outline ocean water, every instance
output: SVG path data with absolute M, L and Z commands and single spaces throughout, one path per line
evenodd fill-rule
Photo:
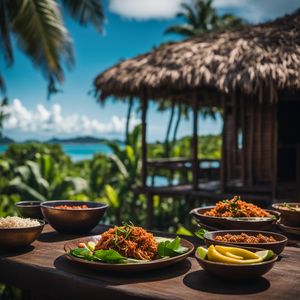
M 62 148 L 65 153 L 71 157 L 72 161 L 78 161 L 92 158 L 94 154 L 99 153 L 107 154 L 111 153 L 111 149 L 105 144 L 101 143 L 97 144 L 77 144 L 73 143 L 75 144 L 61 144 Z M 7 145 L 0 145 L 0 153 L 1 153 L 5 152 L 8 147 Z

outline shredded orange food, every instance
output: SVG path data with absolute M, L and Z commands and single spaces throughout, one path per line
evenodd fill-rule
M 204 213 L 204 215 L 208 216 L 221 217 L 271 217 L 271 215 L 266 211 L 253 204 L 242 201 L 239 196 L 236 196 L 232 198 L 234 199 L 229 200 L 225 200 L 218 202 L 214 208 Z
M 72 206 L 68 205 L 57 205 L 59 206 L 54 206 L 55 208 L 68 210 L 77 209 L 86 209 L 89 207 L 86 205 L 76 205 Z
M 145 260 L 151 260 L 156 256 L 157 252 L 157 243 L 152 233 L 149 233 L 140 227 L 136 227 L 132 225 L 119 226 L 110 229 L 102 234 L 94 250 L 104 250 L 113 249 L 125 257 L 138 259 Z

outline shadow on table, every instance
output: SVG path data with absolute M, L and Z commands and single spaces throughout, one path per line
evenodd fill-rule
M 0 255 L 3 257 L 8 257 L 15 256 L 23 254 L 30 252 L 34 249 L 34 246 L 30 245 L 25 247 L 24 247 L 20 249 L 11 249 L 5 250 L 1 249 L 0 251 Z
M 59 256 L 54 262 L 54 266 L 59 270 L 60 270 L 77 275 L 87 277 L 98 281 L 110 283 L 108 284 L 113 285 L 121 285 L 130 283 L 147 282 L 155 281 L 164 280 L 172 278 L 183 275 L 190 270 L 192 265 L 190 261 L 186 259 L 172 266 L 161 268 L 156 270 L 152 270 L 137 272 L 124 272 L 124 273 L 95 270 L 90 269 L 83 266 L 70 261 L 64 256 Z M 164 272 L 160 271 L 164 268 Z
M 96 235 L 96 232 L 93 232 L 93 231 L 86 234 L 67 234 L 59 233 L 55 231 L 50 231 L 52 232 L 43 232 L 38 239 L 38 241 L 49 243 L 56 242 L 73 240 L 74 239 L 83 237 L 88 236 Z
M 257 279 L 251 279 L 251 281 L 231 281 L 217 278 L 208 274 L 204 270 L 200 270 L 188 274 L 184 277 L 183 282 L 185 285 L 193 289 L 211 293 L 220 294 L 230 294 L 234 295 L 253 294 L 267 290 L 270 286 L 270 282 L 266 279 L 262 277 Z

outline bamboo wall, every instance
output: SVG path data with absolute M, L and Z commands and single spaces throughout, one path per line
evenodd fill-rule
M 275 172 L 276 142 L 276 136 L 277 132 L 276 127 L 276 104 L 271 104 L 266 101 L 262 103 L 255 99 L 246 98 L 232 98 L 231 101 L 226 101 L 227 105 L 223 108 L 225 112 L 224 115 L 223 148 L 225 175 L 225 186 L 236 185 L 240 185 L 244 187 L 253 187 L 263 185 L 271 189 L 273 180 L 273 173 Z

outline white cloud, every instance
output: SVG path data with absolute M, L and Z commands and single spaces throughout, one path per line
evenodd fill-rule
M 5 130 L 17 131 L 42 135 L 42 134 L 49 135 L 60 135 L 69 134 L 84 135 L 107 134 L 119 134 L 124 133 L 126 120 L 125 117 L 113 116 L 109 122 L 105 123 L 95 119 L 90 119 L 88 116 L 75 114 L 67 115 L 63 115 L 62 108 L 59 104 L 53 104 L 50 109 L 45 108 L 42 104 L 38 104 L 34 110 L 28 110 L 19 99 L 15 99 L 11 104 L 4 109 L 8 116 L 3 125 Z M 133 115 L 130 124 L 130 130 L 136 125 L 140 123 L 140 120 Z
M 233 9 L 233 13 L 235 13 L 242 17 L 251 22 L 260 22 L 271 19 L 291 13 L 300 7 L 300 0 L 287 0 L 289 1 L 281 0 L 214 0 L 213 5 L 218 9 Z
M 127 18 L 140 19 L 164 19 L 173 18 L 180 9 L 180 4 L 189 0 L 110 0 L 109 9 L 113 12 L 119 15 Z
M 251 22 L 260 22 L 278 17 L 288 13 L 290 13 L 300 7 L 300 0 L 214 0 L 212 5 L 219 10 L 224 10 L 227 12 L 231 12 L 240 16 Z M 123 17 L 141 20 L 150 19 L 166 19 L 175 17 L 176 13 L 180 11 L 181 2 L 190 3 L 194 0 L 110 0 L 109 9 L 113 12 Z

